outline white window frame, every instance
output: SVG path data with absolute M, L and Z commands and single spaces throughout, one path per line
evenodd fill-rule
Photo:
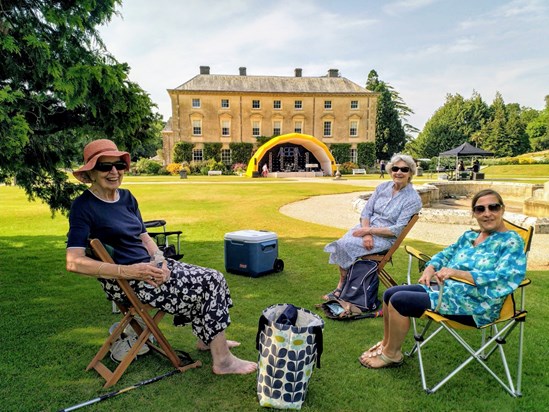
M 231 150 L 229 149 L 221 149 L 221 162 L 228 165 L 232 164 L 231 155 Z
M 324 103 L 324 109 L 327 110 L 332 110 L 332 101 L 330 100 L 325 100 Z
M 355 148 L 351 148 L 350 158 L 353 163 L 357 164 L 358 162 L 358 150 Z
M 273 136 L 278 136 L 282 134 L 282 123 L 280 120 L 276 120 L 274 121 L 273 122 Z
M 231 127 L 231 121 L 229 120 L 222 120 L 221 123 L 221 135 L 225 137 L 229 136 L 231 135 L 230 131 Z
M 201 108 L 201 100 L 198 98 L 193 98 L 192 101 L 192 107 L 195 108 Z
M 202 161 L 203 161 L 203 149 L 193 149 L 192 153 L 193 157 L 193 161 L 197 162 Z
M 282 108 L 282 104 L 281 100 L 274 100 L 273 103 L 273 109 L 276 110 L 281 110 Z
M 302 110 L 303 108 L 303 101 L 301 100 L 295 100 L 294 103 L 294 109 L 297 110 Z
M 332 131 L 333 121 L 331 120 L 326 120 L 324 121 L 323 122 L 323 137 L 332 137 Z
M 305 123 L 301 120 L 296 120 L 294 123 L 294 133 L 303 133 L 303 123 Z M 299 124 L 299 128 L 298 126 Z
M 252 99 L 252 109 L 256 109 L 255 110 L 261 109 L 261 104 L 260 100 L 258 100 L 254 99 L 253 101 Z
M 358 135 L 358 124 L 359 124 L 358 120 L 350 120 L 349 123 L 349 136 L 352 137 L 357 137 Z
M 252 123 L 252 136 L 257 137 L 261 136 L 261 122 L 258 120 L 253 120 Z
M 196 119 L 192 120 L 192 135 L 195 136 L 201 136 L 202 134 L 202 120 L 200 119 Z
M 221 99 L 221 108 L 226 109 L 230 108 L 230 103 L 229 99 Z
M 359 109 L 359 104 L 358 100 L 351 100 L 350 104 L 350 108 L 351 110 L 355 110 Z

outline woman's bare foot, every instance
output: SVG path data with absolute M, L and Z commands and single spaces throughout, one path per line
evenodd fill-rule
M 364 354 L 358 359 L 361 365 L 368 368 L 375 369 L 401 366 L 404 360 L 402 353 L 398 354 L 394 357 L 389 357 L 381 351 L 372 356 L 364 355 Z
M 366 351 L 361 354 L 360 358 L 361 362 L 363 358 L 369 358 L 373 357 L 378 356 L 380 355 L 383 349 L 383 346 L 382 341 L 380 341 Z
M 214 374 L 222 375 L 223 374 L 249 374 L 255 372 L 257 368 L 257 363 L 240 359 L 230 353 L 227 357 L 218 361 L 214 361 L 212 368 Z
M 203 351 L 209 351 L 210 349 L 210 347 L 200 340 L 198 340 L 196 346 L 198 350 Z M 241 344 L 240 342 L 231 340 L 227 340 L 227 346 L 229 349 L 240 346 Z

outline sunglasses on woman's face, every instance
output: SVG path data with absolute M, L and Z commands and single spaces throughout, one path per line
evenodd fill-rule
M 403 173 L 407 173 L 411 170 L 410 169 L 409 167 L 403 167 L 393 166 L 391 169 L 392 172 L 398 172 L 399 170 L 403 172 Z
M 501 210 L 502 206 L 502 205 L 498 203 L 494 203 L 486 206 L 482 205 L 478 205 L 473 207 L 473 212 L 476 214 L 480 214 L 485 212 L 486 208 L 487 207 L 489 211 L 493 212 L 497 212 Z
M 127 168 L 127 166 L 126 162 L 122 161 L 117 161 L 115 162 L 97 162 L 94 168 L 94 170 L 100 171 L 103 172 L 108 172 L 112 170 L 113 166 L 118 170 L 123 170 Z

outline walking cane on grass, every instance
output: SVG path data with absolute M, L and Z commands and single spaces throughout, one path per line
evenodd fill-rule
M 59 410 L 59 412 L 66 412 L 75 410 L 113 397 L 145 385 L 156 382 L 160 380 L 173 375 L 180 372 L 178 368 L 167 373 L 138 383 L 123 389 L 112 392 L 79 404 L 63 409 Z

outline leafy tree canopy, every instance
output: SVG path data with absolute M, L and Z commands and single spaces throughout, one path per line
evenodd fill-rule
M 536 151 L 540 151 L 549 149 L 549 96 L 545 96 L 545 108 L 541 111 L 536 113 L 536 115 L 531 115 L 531 119 L 527 124 L 526 131 L 530 140 L 532 150 Z
M 412 132 L 416 130 L 413 126 L 406 124 L 406 117 L 414 113 L 403 101 L 398 93 L 388 84 L 380 80 L 376 70 L 371 70 L 366 85 L 366 89 L 379 93 L 377 105 L 376 136 L 376 155 L 378 159 L 389 159 L 393 154 L 401 152 L 405 145 L 407 137 L 405 132 L 409 131 Z
M 97 27 L 108 22 L 116 12 L 115 7 L 121 4 L 121 0 L 82 0 L 73 2 L 48 0 L 3 1 L 0 10 L 0 122 L 0 181 L 11 179 L 24 188 L 30 199 L 39 198 L 49 204 L 52 212 L 68 210 L 71 200 L 83 187 L 68 181 L 64 169 L 81 162 L 82 146 L 96 138 L 111 138 L 122 149 L 129 151 L 135 157 L 154 153 L 159 143 L 161 123 L 160 115 L 152 112 L 154 105 L 147 94 L 139 86 L 128 79 L 129 66 L 119 62 L 107 51 L 98 34 Z
M 458 94 L 454 95 L 448 94 L 444 105 L 438 109 L 428 121 L 416 140 L 410 141 L 407 145 L 406 150 L 416 157 L 435 157 L 441 152 L 458 146 L 464 142 L 468 142 L 482 149 L 493 152 L 497 157 L 514 156 L 525 153 L 531 150 L 542 150 L 549 147 L 549 137 L 546 133 L 549 128 L 549 109 L 546 107 L 548 117 L 544 117 L 542 112 L 526 107 L 522 107 L 517 103 L 505 104 L 502 95 L 498 92 L 491 105 L 487 105 L 482 99 L 478 93 L 474 92 L 470 99 L 465 99 Z

